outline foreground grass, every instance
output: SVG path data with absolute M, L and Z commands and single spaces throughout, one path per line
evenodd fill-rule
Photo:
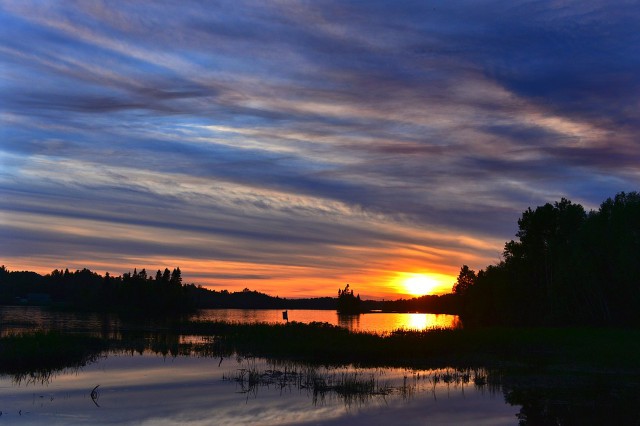
M 142 352 L 146 350 L 167 355 L 227 356 L 233 353 L 269 358 L 327 364 L 352 364 L 366 366 L 399 366 L 413 368 L 423 368 L 449 366 L 463 367 L 480 366 L 486 367 L 512 365 L 524 366 L 528 368 L 564 371 L 623 371 L 637 374 L 640 370 L 637 361 L 640 357 L 640 330 L 564 328 L 517 329 L 505 328 L 463 329 L 439 329 L 424 331 L 411 331 L 401 330 L 383 335 L 354 332 L 324 323 L 248 324 L 217 322 L 189 322 L 182 321 L 161 329 L 137 330 L 131 333 L 122 332 L 122 339 L 110 341 L 92 337 L 54 332 L 39 332 L 9 336 L 0 338 L 0 373 L 9 374 L 28 371 L 44 371 L 85 365 L 107 350 Z M 207 336 L 206 343 L 195 344 L 181 343 L 179 335 Z
M 0 374 L 8 374 L 13 375 L 17 378 L 44 377 L 54 371 L 72 367 L 81 367 L 94 360 L 108 347 L 107 343 L 97 338 L 81 335 L 65 334 L 53 331 L 37 331 L 30 333 L 23 333 L 11 335 L 0 338 Z
M 508 362 L 533 366 L 556 365 L 576 366 L 593 369 L 638 369 L 637 361 L 640 357 L 640 330 L 564 328 L 516 329 L 504 328 L 466 329 L 439 329 L 424 331 L 398 331 L 384 335 L 351 332 L 342 328 L 322 323 L 305 324 L 294 322 L 283 324 L 233 324 L 221 322 L 184 323 L 180 328 L 185 333 L 215 336 L 215 341 L 219 348 L 261 356 L 330 363 L 350 363 L 368 365 L 397 365 L 421 367 L 446 364 L 451 365 L 493 365 Z
M 391 387 L 349 370 L 351 366 L 400 367 L 411 369 L 446 368 L 446 373 L 429 376 L 434 385 L 440 380 L 449 385 L 459 379 L 478 387 L 503 394 L 506 402 L 521 407 L 518 418 L 521 425 L 572 424 L 639 424 L 640 410 L 640 330 L 570 328 L 544 329 L 516 329 L 502 328 L 413 331 L 398 331 L 383 335 L 356 333 L 324 323 L 252 324 L 177 321 L 156 326 L 137 323 L 118 331 L 121 338 L 111 340 L 53 332 L 37 332 L 0 338 L 0 374 L 9 374 L 17 381 L 48 381 L 63 368 L 79 368 L 106 354 L 120 351 L 180 356 L 229 357 L 235 354 L 249 359 L 253 356 L 265 358 L 277 366 L 266 371 L 249 368 L 239 370 L 224 379 L 239 383 L 244 392 L 256 392 L 259 386 L 288 386 L 296 384 L 312 393 L 314 403 L 327 395 L 336 394 L 346 402 L 364 402 L 373 396 L 411 391 L 405 387 Z M 326 366 L 346 366 L 346 372 L 322 378 L 314 368 L 319 364 Z M 197 337 L 184 339 L 179 336 Z

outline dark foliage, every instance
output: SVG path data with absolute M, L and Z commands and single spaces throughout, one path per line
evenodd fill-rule
M 58 270 L 43 276 L 33 272 L 10 272 L 3 265 L 0 269 L 0 304 L 47 304 L 57 308 L 96 311 L 129 313 L 127 314 L 163 315 L 187 312 L 193 309 L 188 292 L 188 287 L 182 284 L 181 272 L 178 267 L 171 271 L 165 269 L 164 273 L 157 271 L 155 278 L 148 276 L 145 269 L 115 277 L 106 272 L 104 277 L 85 268 L 74 272 Z
M 404 367 L 409 370 L 427 368 L 447 369 L 439 377 L 445 384 L 456 386 L 462 378 L 462 393 L 466 383 L 493 392 L 503 391 L 506 402 L 521 407 L 517 416 L 521 425 L 593 424 L 636 424 L 640 411 L 640 400 L 637 359 L 640 353 L 640 330 L 591 328 L 504 328 L 444 329 L 424 331 L 400 330 L 382 335 L 351 332 L 343 328 L 323 323 L 304 324 L 293 322 L 282 324 L 233 324 L 222 322 L 188 321 L 175 319 L 168 323 L 136 322 L 124 327 L 117 337 L 107 336 L 101 339 L 84 335 L 69 335 L 56 332 L 41 332 L 0 337 L 0 374 L 10 374 L 16 382 L 41 381 L 45 384 L 63 368 L 79 368 L 111 353 L 139 353 L 150 352 L 167 356 L 189 356 L 227 358 L 262 356 L 281 365 L 304 363 L 305 368 L 319 366 L 324 369 L 337 365 Z M 185 341 L 180 335 L 197 335 L 209 337 L 199 341 Z
M 353 290 L 349 290 L 349 284 L 347 284 L 344 289 L 339 289 L 338 292 L 337 311 L 342 314 L 357 314 L 362 312 L 362 302 L 359 294 L 355 297 Z
M 98 338 L 84 335 L 65 334 L 54 331 L 40 331 L 28 334 L 11 335 L 0 338 L 0 374 L 6 374 L 13 375 L 16 381 L 27 380 L 44 380 L 56 371 L 71 367 L 80 367 L 95 360 L 103 350 L 108 349 L 108 343 Z
M 460 300 L 455 294 L 447 294 L 443 295 L 427 295 L 409 299 L 404 299 L 384 301 L 378 301 L 366 300 L 362 301 L 362 309 L 364 312 L 378 310 L 385 312 L 413 312 L 443 314 L 452 314 L 457 315 L 460 311 Z
M 458 299 L 453 295 L 429 295 L 416 298 L 391 301 L 360 300 L 349 288 L 339 291 L 339 298 L 330 297 L 290 299 L 267 295 L 247 288 L 238 292 L 210 290 L 193 284 L 183 284 L 180 269 L 157 271 L 153 276 L 148 274 L 145 269 L 115 277 L 107 273 L 103 276 L 86 269 L 73 272 L 58 270 L 43 276 L 33 272 L 22 272 L 8 271 L 3 265 L 0 269 L 0 304 L 52 305 L 58 308 L 93 311 L 116 312 L 131 314 L 152 314 L 163 315 L 187 312 L 194 309 L 305 309 L 339 310 L 345 313 L 360 313 L 370 311 L 399 312 L 424 312 L 458 314 Z
M 622 192 L 602 203 L 599 210 L 586 213 L 583 207 L 566 199 L 525 211 L 518 222 L 517 242 L 513 240 L 505 244 L 502 261 L 478 272 L 475 278 L 464 265 L 454 291 L 463 301 L 463 318 L 466 325 L 571 325 L 640 326 L 640 194 Z
M 207 289 L 200 286 L 189 285 L 188 291 L 193 303 L 195 307 L 203 309 L 303 309 L 311 309 L 332 310 L 336 309 L 336 299 L 331 297 L 315 298 L 289 299 L 271 296 L 257 291 L 246 288 L 240 292 L 230 292 L 227 290 L 220 291 Z

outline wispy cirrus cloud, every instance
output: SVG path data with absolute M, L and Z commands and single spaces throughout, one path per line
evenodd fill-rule
M 454 275 L 462 262 L 480 268 L 498 259 L 502 242 L 512 237 L 520 211 L 565 196 L 590 208 L 619 191 L 638 189 L 638 123 L 640 8 L 633 2 L 612 5 L 606 2 L 461 2 L 454 4 L 367 2 L 264 3 L 251 1 L 210 3 L 194 1 L 176 3 L 138 2 L 113 7 L 105 2 L 0 2 L 1 171 L 0 232 L 5 242 L 0 251 L 8 266 L 23 265 L 42 271 L 76 260 L 117 273 L 123 268 L 175 262 L 209 286 L 253 286 L 281 294 L 331 294 L 344 280 L 368 289 L 360 293 L 383 297 L 397 291 L 388 285 L 395 272 L 424 270 Z

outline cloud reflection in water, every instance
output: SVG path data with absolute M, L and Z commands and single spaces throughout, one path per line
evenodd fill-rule
M 429 379 L 401 369 L 383 369 L 357 370 L 361 377 L 374 377 L 381 385 L 396 387 L 409 380 L 413 392 L 404 394 L 397 390 L 385 395 L 376 395 L 348 405 L 338 393 L 329 393 L 315 404 L 309 391 L 295 386 L 261 386 L 250 393 L 242 393 L 238 383 L 222 379 L 223 375 L 231 376 L 249 365 L 259 371 L 286 367 L 268 364 L 263 360 L 225 359 L 220 366 L 215 358 L 180 357 L 170 358 L 146 354 L 141 356 L 112 355 L 77 372 L 66 372 L 54 377 L 48 385 L 17 385 L 5 377 L 0 378 L 0 396 L 3 402 L 3 411 L 8 419 L 18 417 L 21 409 L 20 424 L 147 424 L 228 425 L 249 424 L 276 425 L 329 424 L 334 425 L 361 424 L 389 424 L 401 417 L 406 424 L 422 424 L 426 421 L 441 424 L 477 424 L 479 418 L 492 425 L 513 423 L 517 409 L 506 404 L 502 396 L 476 389 L 471 381 L 464 385 L 441 381 L 435 388 Z M 90 392 L 99 383 L 100 408 L 91 402 Z M 321 369 L 320 373 L 335 377 L 353 370 L 345 369 L 335 370 Z

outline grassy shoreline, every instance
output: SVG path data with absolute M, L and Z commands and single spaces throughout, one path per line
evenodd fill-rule
M 340 362 L 344 363 L 416 366 L 447 363 L 452 365 L 518 363 L 530 365 L 562 364 L 605 369 L 636 369 L 640 353 L 640 330 L 628 329 L 581 328 L 529 328 L 434 329 L 423 331 L 400 330 L 383 335 L 354 332 L 332 325 L 315 323 L 307 324 L 293 322 L 286 324 L 233 324 L 221 322 L 188 323 L 182 329 L 183 333 L 216 336 L 216 343 L 241 352 L 249 352 L 262 356 L 269 356 L 320 362 Z
M 22 333 L 5 336 L 0 339 L 0 374 L 13 375 L 16 381 L 29 380 L 39 380 L 46 379 L 53 372 L 68 368 L 80 368 L 96 360 L 108 347 L 108 343 L 100 339 L 84 335 L 66 334 L 54 331 L 45 331 L 39 330 L 29 333 Z
M 524 329 L 496 328 L 474 329 L 444 329 L 425 331 L 398 331 L 382 335 L 350 332 L 346 329 L 324 323 L 252 324 L 178 321 L 158 327 L 137 323 L 121 329 L 110 338 L 98 338 L 83 334 L 68 334 L 57 332 L 37 332 L 0 338 L 0 375 L 11 375 L 16 382 L 49 382 L 63 369 L 79 369 L 103 356 L 122 353 L 223 358 L 262 358 L 291 372 L 310 372 L 313 368 L 396 367 L 414 371 L 447 369 L 441 380 L 454 380 L 457 374 L 471 385 L 502 394 L 506 402 L 520 407 L 518 417 L 521 425 L 558 424 L 636 424 L 640 416 L 640 330 L 628 329 L 550 328 Z M 269 372 L 244 370 L 226 377 L 248 391 L 263 383 L 268 386 L 285 376 L 298 380 L 311 379 L 303 385 L 312 387 L 314 396 L 333 392 L 349 401 L 394 391 L 388 387 L 372 385 L 370 380 L 348 376 L 342 381 L 312 375 L 278 375 L 277 368 Z
M 27 368 L 48 368 L 68 364 L 81 364 L 83 359 L 111 349 L 141 351 L 147 349 L 171 355 L 192 353 L 208 356 L 218 356 L 233 353 L 317 363 L 415 367 L 460 366 L 500 366 L 506 364 L 515 364 L 532 368 L 601 371 L 640 371 L 637 361 L 640 357 L 640 329 L 570 328 L 517 328 L 437 329 L 422 331 L 400 330 L 383 335 L 355 332 L 325 323 L 247 324 L 220 322 L 181 321 L 161 328 L 146 327 L 122 332 L 122 339 L 108 339 L 55 332 L 39 332 L 0 337 L 0 364 L 4 373 Z M 204 336 L 207 342 L 198 344 L 180 343 L 179 335 Z M 142 338 L 146 332 L 156 337 L 150 339 Z M 145 347 L 144 340 L 152 343 Z

